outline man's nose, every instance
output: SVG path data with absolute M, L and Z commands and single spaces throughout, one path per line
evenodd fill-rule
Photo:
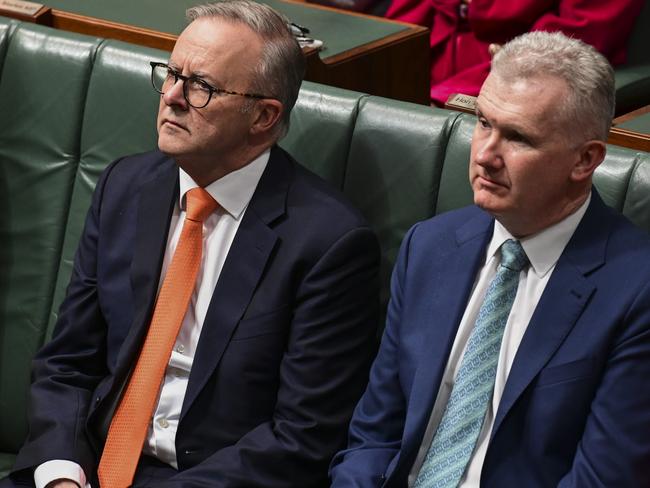
M 178 79 L 175 83 L 166 90 L 163 96 L 164 102 L 169 106 L 178 106 L 183 109 L 188 109 L 188 104 L 184 96 L 183 90 L 184 84 L 183 80 Z
M 480 139 L 477 143 L 477 150 L 475 153 L 475 163 L 484 166 L 496 167 L 502 164 L 502 156 L 500 152 L 501 145 L 499 136 L 494 131 L 488 136 Z

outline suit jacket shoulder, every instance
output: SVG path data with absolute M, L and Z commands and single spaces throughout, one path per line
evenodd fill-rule
M 286 209 L 290 214 L 299 211 L 312 212 L 329 216 L 328 220 L 336 220 L 334 228 L 342 228 L 356 226 L 368 226 L 367 222 L 358 209 L 351 204 L 341 191 L 299 163 L 287 152 L 276 146 L 272 150 L 268 168 L 259 186 L 267 185 L 267 179 L 277 179 L 281 173 L 289 183 L 287 189 L 287 205 Z

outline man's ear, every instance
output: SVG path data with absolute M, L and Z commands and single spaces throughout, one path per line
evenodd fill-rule
M 571 173 L 571 179 L 576 182 L 580 182 L 585 181 L 591 177 L 593 173 L 600 163 L 604 160 L 606 152 L 606 146 L 603 141 L 595 140 L 591 140 L 584 143 L 578 150 L 578 158 Z
M 257 135 L 269 132 L 278 124 L 284 110 L 283 105 L 279 100 L 271 99 L 260 99 L 255 105 L 253 109 L 255 115 L 250 129 L 252 135 Z

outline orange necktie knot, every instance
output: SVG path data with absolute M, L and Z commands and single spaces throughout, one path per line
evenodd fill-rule
M 198 222 L 203 222 L 216 208 L 218 204 L 206 190 L 200 187 L 197 187 L 190 190 L 186 193 L 186 219 Z

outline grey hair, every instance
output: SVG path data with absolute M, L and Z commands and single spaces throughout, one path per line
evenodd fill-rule
M 572 134 L 579 133 L 587 140 L 592 139 L 606 140 L 614 116 L 615 98 L 614 71 L 608 61 L 593 47 L 579 40 L 570 38 L 559 32 L 554 33 L 535 31 L 518 36 L 506 44 L 497 52 L 492 61 L 492 73 L 506 81 L 513 81 L 519 78 L 532 78 L 542 76 L 555 76 L 565 81 L 569 94 L 566 101 L 558 101 L 559 110 L 564 110 L 565 120 L 573 126 Z
M 302 51 L 290 30 L 288 19 L 267 5 L 247 0 L 225 0 L 219 2 L 203 4 L 189 8 L 186 12 L 187 21 L 191 22 L 199 18 L 214 17 L 243 24 L 252 30 L 264 41 L 262 54 L 258 64 L 252 67 L 253 75 L 251 90 L 277 99 L 282 103 L 284 111 L 279 126 L 279 137 L 284 136 L 289 129 L 290 113 L 296 102 L 305 70 L 305 61 Z M 243 110 L 251 108 L 253 102 Z

